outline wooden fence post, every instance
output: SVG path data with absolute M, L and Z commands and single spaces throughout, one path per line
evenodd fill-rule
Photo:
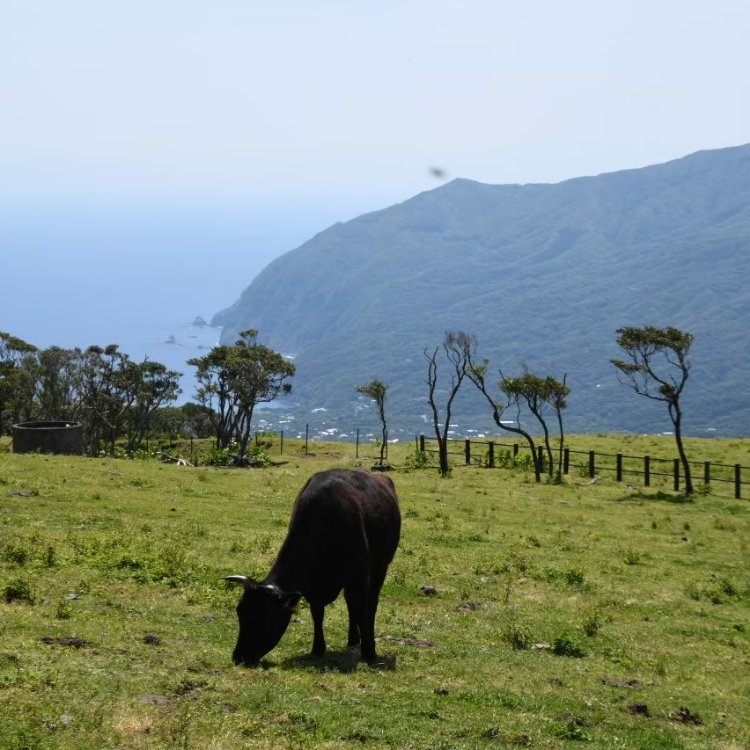
M 518 455 L 519 451 L 519 445 L 516 443 L 514 443 L 513 446 L 513 456 L 514 458 Z
M 283 455 L 284 441 L 284 430 L 280 431 L 280 455 Z
M 644 486 L 649 487 L 650 485 L 650 456 L 645 454 L 643 458 L 644 462 Z
M 621 453 L 616 453 L 616 481 L 621 483 L 623 474 L 622 469 L 622 458 L 623 458 Z
M 470 439 L 465 439 L 465 461 L 466 465 L 470 465 L 471 461 L 471 443 Z
M 704 461 L 704 484 L 708 485 L 710 484 L 711 470 L 711 465 L 709 461 Z
M 589 477 L 592 478 L 595 476 L 595 453 L 593 450 L 589 450 L 588 465 Z
M 739 464 L 735 464 L 734 471 L 735 499 L 741 499 L 741 467 Z
M 679 491 L 680 485 L 680 475 L 679 471 L 680 467 L 679 463 L 679 459 L 675 458 L 673 461 L 674 486 L 674 491 Z
M 425 451 L 425 437 L 422 433 L 419 437 L 419 448 L 420 452 L 424 453 Z
M 359 452 L 360 436 L 360 432 L 359 428 L 357 428 L 356 433 L 356 443 L 355 454 L 355 458 L 359 458 Z
M 563 453 L 563 472 L 565 475 L 569 474 L 569 448 L 565 447 Z
M 488 464 L 489 468 L 494 468 L 495 463 L 494 458 L 494 442 L 490 441 L 488 445 Z
M 537 466 L 538 464 L 540 474 L 544 472 L 544 455 L 542 446 L 537 446 Z

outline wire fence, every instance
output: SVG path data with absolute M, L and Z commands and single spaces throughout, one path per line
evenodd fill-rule
M 647 454 L 639 456 L 590 450 L 574 449 L 565 447 L 562 456 L 562 473 L 567 475 L 574 471 L 591 478 L 605 474 L 613 474 L 617 482 L 629 480 L 649 488 L 655 484 L 670 484 L 675 491 L 680 491 L 685 479 L 680 460 L 676 458 L 658 458 Z M 533 465 L 530 447 L 525 444 L 467 439 L 459 440 L 449 440 L 449 455 L 461 456 L 466 465 L 480 465 L 492 468 Z M 745 477 L 750 476 L 750 467 L 707 461 L 689 461 L 694 480 L 700 477 L 705 488 L 732 486 L 734 498 L 741 499 L 743 491 L 750 483 Z M 417 449 L 426 453 L 437 453 L 437 439 L 420 435 L 417 439 Z M 537 461 L 546 471 L 548 467 L 546 453 L 543 446 L 537 445 Z
M 678 492 L 684 486 L 685 478 L 680 459 L 598 451 L 587 449 L 564 447 L 561 458 L 562 474 L 569 475 L 574 472 L 591 479 L 609 474 L 618 482 L 628 482 L 648 487 L 668 487 Z M 534 467 L 529 446 L 525 443 L 471 439 L 448 439 L 448 453 L 466 464 L 491 468 Z M 702 485 L 702 489 L 718 496 L 733 496 L 736 500 L 749 495 L 750 467 L 711 461 L 689 461 L 693 481 Z M 261 432 L 255 434 L 255 445 L 264 445 L 272 453 L 284 454 L 284 432 L 268 434 Z M 437 438 L 420 435 L 415 438 L 416 450 L 428 454 L 438 454 Z M 363 457 L 360 452 L 365 448 L 372 452 L 372 441 L 361 441 L 359 430 L 353 430 L 352 435 L 356 458 Z M 543 445 L 536 445 L 537 461 L 544 472 L 548 469 L 548 459 Z M 296 441 L 303 440 L 305 453 L 318 439 L 311 436 L 307 425 L 303 437 L 297 436 Z M 722 495 L 723 488 L 732 493 Z M 388 440 L 384 457 L 387 458 Z
M 285 431 L 275 432 L 258 431 L 254 433 L 254 446 L 262 448 L 273 454 L 283 455 L 285 443 Z M 355 449 L 355 457 L 359 459 L 361 450 L 366 447 L 372 452 L 373 444 L 371 440 L 361 439 L 359 429 L 354 429 L 346 441 L 330 436 L 325 442 L 333 441 L 353 445 Z M 320 435 L 312 435 L 308 424 L 303 433 L 297 433 L 292 439 L 297 443 L 303 444 L 305 453 L 310 452 L 310 445 L 323 441 Z M 386 432 L 386 440 L 384 450 L 384 459 L 388 458 L 388 441 Z

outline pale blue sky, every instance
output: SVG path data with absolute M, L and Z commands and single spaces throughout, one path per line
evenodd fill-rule
M 750 142 L 750 4 L 744 0 L 515 0 L 346 0 L 211 0 L 0 0 L 0 195 L 25 199 L 66 196 L 82 200 L 130 199 L 186 205 L 220 203 L 325 205 L 332 216 L 378 209 L 440 184 L 428 169 L 437 165 L 447 174 L 493 183 L 545 182 L 662 162 L 698 150 Z

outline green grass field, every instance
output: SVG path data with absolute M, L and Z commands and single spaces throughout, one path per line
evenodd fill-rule
M 447 480 L 431 469 L 393 471 L 403 514 L 402 540 L 384 588 L 376 627 L 382 668 L 367 667 L 346 651 L 346 609 L 342 599 L 326 611 L 327 658 L 315 661 L 306 656 L 313 638 L 309 612 L 302 606 L 283 639 L 258 669 L 232 666 L 238 591 L 220 579 L 232 573 L 264 575 L 282 541 L 294 496 L 310 474 L 327 467 L 356 465 L 353 446 L 314 444 L 308 456 L 288 443 L 280 466 L 252 470 L 176 466 L 143 461 L 0 454 L 0 748 L 518 748 L 710 748 L 734 750 L 750 747 L 750 552 L 750 502 L 712 494 L 687 503 L 664 487 L 631 488 L 607 475 L 594 483 L 573 472 L 564 485 L 534 484 L 529 472 L 456 466 Z M 748 464 L 750 440 L 694 442 L 694 458 Z M 390 449 L 391 464 L 405 467 L 412 445 Z M 584 436 L 575 441 L 603 451 L 609 439 Z M 635 439 L 626 451 L 658 453 Z

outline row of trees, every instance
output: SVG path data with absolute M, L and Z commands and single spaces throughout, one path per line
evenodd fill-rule
M 89 452 L 114 451 L 116 441 L 124 437 L 128 451 L 138 450 L 146 438 L 155 414 L 178 398 L 180 374 L 152 361 L 134 362 L 115 345 L 82 350 L 53 347 L 43 350 L 0 331 L 0 434 L 5 414 L 17 422 L 38 418 L 77 420 L 83 422 Z M 563 414 L 571 391 L 565 380 L 527 370 L 511 378 L 498 369 L 499 379 L 493 384 L 488 359 L 478 359 L 476 337 L 463 331 L 445 333 L 441 346 L 426 350 L 428 399 L 438 446 L 440 473 L 448 474 L 448 434 L 455 397 L 468 379 L 485 399 L 498 428 L 522 436 L 530 448 L 536 480 L 540 482 L 545 469 L 550 479 L 561 478 L 564 443 Z M 271 349 L 259 343 L 257 329 L 244 330 L 235 344 L 214 346 L 207 355 L 187 361 L 196 368 L 196 416 L 210 425 L 217 449 L 233 449 L 241 459 L 247 454 L 255 407 L 290 393 L 295 366 Z M 681 397 L 690 369 L 688 355 L 694 337 L 675 328 L 629 327 L 617 330 L 617 341 L 627 358 L 611 360 L 623 382 L 641 396 L 666 403 L 673 427 L 688 494 L 693 492 L 690 466 L 683 446 Z M 387 431 L 385 408 L 387 386 L 378 379 L 354 389 L 375 400 L 383 430 L 380 463 L 384 460 Z M 541 430 L 546 460 L 540 459 L 533 434 L 521 422 L 528 413 Z M 447 363 L 449 386 L 438 389 L 438 379 L 443 363 Z M 556 421 L 558 440 L 555 456 L 548 419 Z M 441 412 L 438 393 L 447 395 Z
M 450 470 L 448 459 L 448 435 L 455 399 L 465 380 L 473 383 L 488 404 L 495 424 L 501 429 L 519 435 L 528 444 L 536 480 L 540 482 L 545 468 L 550 479 L 561 480 L 564 443 L 563 413 L 571 390 L 567 384 L 567 376 L 563 375 L 561 380 L 549 375 L 538 375 L 525 368 L 519 376 L 509 377 L 499 368 L 496 386 L 491 382 L 489 361 L 477 358 L 477 337 L 462 331 L 446 333 L 441 346 L 424 350 L 427 366 L 428 403 L 431 409 L 438 450 L 440 474 L 447 475 Z M 617 342 L 627 358 L 611 360 L 622 382 L 637 394 L 666 404 L 672 425 L 685 479 L 685 492 L 689 495 L 694 492 L 690 466 L 682 437 L 682 410 L 680 401 L 690 370 L 689 353 L 694 336 L 675 328 L 626 327 L 617 330 Z M 386 430 L 384 403 L 388 386 L 376 380 L 355 390 L 371 396 L 377 403 L 385 440 Z M 531 415 L 541 431 L 546 461 L 540 458 L 534 437 L 521 421 L 525 414 Z M 556 422 L 558 437 L 556 456 L 553 451 L 549 421 L 550 417 Z M 443 365 L 447 367 L 449 384 L 438 389 L 438 374 Z M 438 400 L 438 392 L 445 397 L 442 413 Z
M 161 363 L 151 361 L 135 362 L 115 345 L 104 347 L 92 346 L 84 350 L 53 347 L 41 350 L 26 341 L 0 331 L 0 435 L 9 421 L 15 423 L 38 419 L 78 421 L 83 424 L 87 450 L 93 454 L 103 450 L 113 454 L 116 441 L 124 438 L 127 451 L 136 451 L 143 445 L 157 410 L 175 400 L 180 393 L 179 382 L 180 373 L 170 370 Z
M 525 408 L 534 418 L 542 431 L 547 459 L 545 463 L 550 478 L 561 478 L 564 441 L 562 412 L 566 407 L 570 389 L 566 384 L 566 376 L 560 381 L 551 376 L 539 376 L 525 368 L 521 376 L 509 377 L 499 370 L 498 387 L 504 398 L 499 399 L 492 395 L 492 385 L 488 384 L 489 361 L 477 359 L 477 341 L 476 336 L 460 331 L 446 333 L 442 343 L 443 358 L 447 363 L 449 378 L 443 418 L 437 400 L 441 347 L 423 351 L 427 362 L 428 401 L 432 412 L 434 429 L 438 445 L 439 469 L 442 475 L 449 473 L 448 454 L 448 435 L 454 401 L 463 383 L 467 380 L 473 384 L 488 403 L 494 421 L 499 428 L 520 435 L 529 444 L 536 481 L 541 481 L 544 467 L 536 449 L 535 438 L 522 424 L 522 414 Z M 558 427 L 558 458 L 555 462 L 547 419 L 550 408 L 555 415 Z M 507 419 L 508 412 L 514 415 L 514 420 Z
M 290 392 L 289 379 L 296 369 L 280 355 L 257 341 L 257 330 L 241 332 L 237 344 L 216 346 L 205 356 L 187 361 L 197 369 L 196 402 L 176 409 L 170 406 L 180 394 L 179 379 L 181 374 L 153 361 L 135 362 L 115 345 L 104 347 L 92 346 L 84 350 L 53 347 L 42 350 L 8 333 L 0 332 L 0 435 L 8 424 L 37 420 L 79 421 L 83 424 L 87 452 L 94 454 L 103 451 L 112 454 L 118 441 L 130 453 L 142 448 L 152 428 L 202 437 L 212 435 L 219 450 L 231 448 L 241 457 L 247 453 L 253 415 L 256 406 Z

